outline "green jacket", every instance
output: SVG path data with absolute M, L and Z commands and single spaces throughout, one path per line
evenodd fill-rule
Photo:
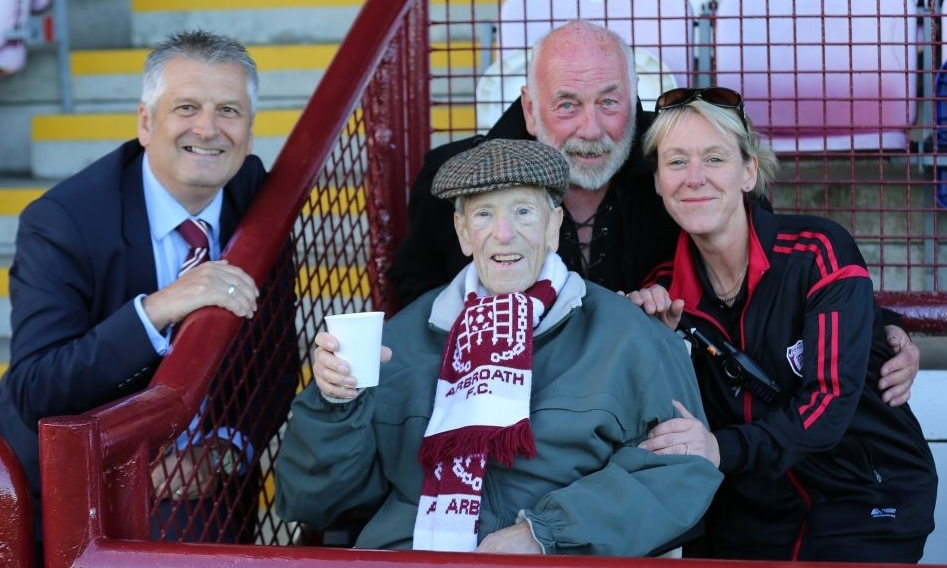
M 546 553 L 642 556 L 693 527 L 704 514 L 723 475 L 704 457 L 654 454 L 636 447 L 656 423 L 675 417 L 671 399 L 679 400 L 697 417 L 705 419 L 695 377 L 683 340 L 623 297 L 570 273 L 562 292 L 535 332 L 530 420 L 538 455 L 532 459 L 517 457 L 511 469 L 488 461 L 479 520 L 479 538 L 515 523 L 522 511 Z M 369 507 L 378 510 L 355 542 L 358 548 L 410 548 L 423 475 L 417 453 L 432 410 L 433 395 L 449 329 L 462 308 L 463 272 L 448 287 L 422 296 L 385 324 L 383 343 L 393 348 L 393 359 L 382 367 L 379 387 L 364 390 L 354 401 L 339 404 L 327 401 L 313 383 L 297 396 L 276 465 L 277 513 L 282 519 L 301 521 L 321 530 L 347 509 Z

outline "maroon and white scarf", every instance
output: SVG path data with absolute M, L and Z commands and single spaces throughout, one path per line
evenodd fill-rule
M 516 455 L 535 457 L 535 444 L 529 421 L 533 330 L 566 281 L 567 270 L 558 255 L 549 254 L 537 282 L 525 292 L 486 297 L 473 264 L 468 267 L 465 282 L 465 304 L 449 333 L 436 390 L 432 415 L 421 445 L 419 458 L 425 475 L 423 482 L 414 532 L 414 549 L 471 552 L 477 545 L 481 493 L 487 460 L 491 458 L 510 467 Z

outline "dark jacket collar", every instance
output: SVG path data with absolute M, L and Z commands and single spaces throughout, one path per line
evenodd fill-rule
M 750 297 L 764 274 L 770 269 L 769 253 L 772 249 L 776 235 L 776 222 L 774 213 L 767 210 L 757 199 L 746 199 L 746 206 L 750 216 L 749 239 L 749 254 L 747 276 L 747 285 Z M 700 305 L 703 294 L 697 267 L 698 259 L 694 258 L 694 247 L 690 246 L 691 239 L 685 231 L 681 230 L 674 259 L 673 279 L 669 289 L 670 298 L 682 298 L 685 302 L 685 306 L 692 308 Z

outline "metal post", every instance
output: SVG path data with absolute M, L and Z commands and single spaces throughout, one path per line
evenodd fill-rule
M 67 0 L 53 0 L 57 62 L 62 110 L 65 114 L 74 112 L 74 106 L 71 82 L 70 41 Z
M 935 119 L 933 110 L 935 97 L 933 79 L 939 68 L 934 62 L 933 51 L 933 30 L 931 13 L 927 6 L 918 6 L 917 11 L 922 24 L 922 35 L 920 39 L 922 47 L 921 60 L 921 90 L 918 103 L 918 114 L 915 124 L 920 126 L 920 146 L 923 150 L 924 141 L 930 140 L 933 157 L 934 167 L 926 168 L 931 175 L 927 176 L 934 181 L 929 191 L 925 192 L 923 253 L 924 271 L 924 290 L 935 291 L 935 271 L 936 227 L 934 217 L 937 204 L 935 199 L 937 167 L 941 160 L 936 138 Z M 911 56 L 911 46 L 907 46 L 907 57 Z
M 479 45 L 480 61 L 478 69 L 478 75 L 482 75 L 488 69 L 492 62 L 492 54 L 496 33 L 496 25 L 492 23 L 482 23 L 477 26 L 477 40 Z
M 695 87 L 699 88 L 711 86 L 712 82 L 711 73 L 711 67 L 713 55 L 711 46 L 712 42 L 711 12 L 708 4 L 701 4 L 701 13 L 697 20 L 697 40 L 695 45 L 697 54 L 695 65 L 696 72 L 694 77 Z

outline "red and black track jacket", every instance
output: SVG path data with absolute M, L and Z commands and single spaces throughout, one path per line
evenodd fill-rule
M 880 311 L 875 302 L 871 279 L 853 237 L 837 223 L 820 217 L 774 214 L 750 203 L 750 252 L 746 283 L 732 310 L 721 304 L 711 292 L 691 238 L 681 233 L 674 261 L 656 269 L 651 279 L 668 288 L 671 298 L 685 299 L 685 320 L 719 345 L 725 339 L 745 352 L 781 385 L 781 395 L 769 405 L 729 379 L 720 366 L 704 349 L 692 351 L 708 421 L 721 449 L 720 469 L 727 477 L 715 500 L 714 511 L 727 520 L 724 526 L 712 523 L 709 529 L 777 545 L 805 537 L 811 511 L 827 500 L 846 499 L 869 508 L 859 518 L 870 519 L 871 507 L 900 509 L 909 532 L 933 531 L 933 508 L 936 495 L 936 476 L 932 456 L 916 419 L 907 405 L 893 408 L 882 402 L 877 385 L 881 365 L 893 355 L 886 343 Z M 836 521 L 857 524 L 857 518 Z

